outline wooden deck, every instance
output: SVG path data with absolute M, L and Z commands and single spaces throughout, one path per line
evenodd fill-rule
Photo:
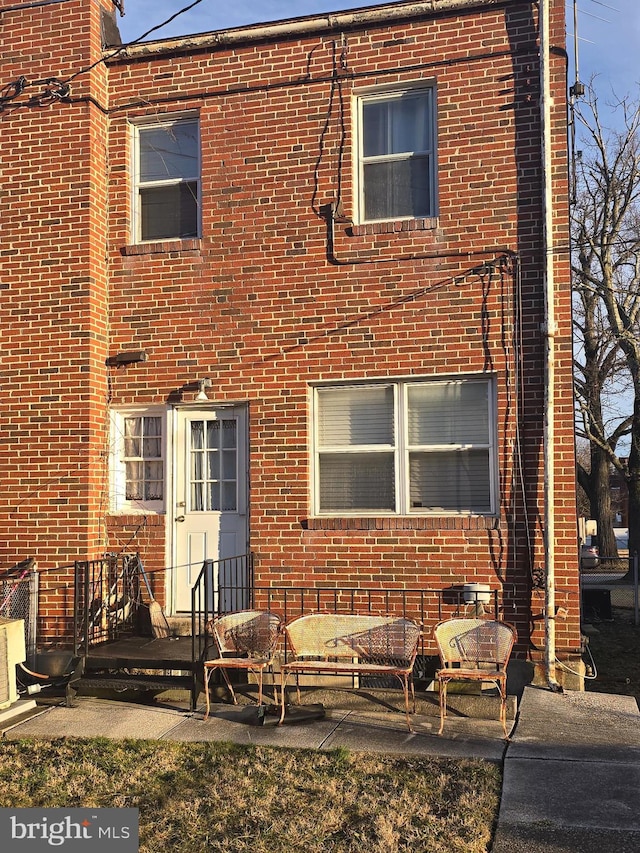
M 187 636 L 164 638 L 143 637 L 132 635 L 91 647 L 67 685 L 66 695 L 69 705 L 78 691 L 89 692 L 100 690 L 112 690 L 161 691 L 173 689 L 187 690 L 190 694 L 193 710 L 202 687 L 202 663 L 193 659 L 192 638 Z
M 192 637 L 159 638 L 131 636 L 91 647 L 85 661 L 85 669 L 104 668 L 112 669 L 127 668 L 177 669 L 192 669 Z

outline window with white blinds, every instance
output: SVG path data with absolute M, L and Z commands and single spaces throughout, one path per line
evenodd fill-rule
M 317 514 L 357 513 L 400 514 L 423 513 L 468 514 L 493 514 L 496 506 L 494 419 L 491 381 L 484 379 L 426 381 L 399 381 L 376 385 L 358 385 L 316 388 L 315 393 L 315 510 Z

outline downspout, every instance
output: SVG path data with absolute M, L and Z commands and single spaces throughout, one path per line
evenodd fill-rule
M 557 692 L 561 689 L 556 679 L 555 612 L 555 505 L 554 497 L 555 483 L 554 454 L 555 338 L 556 329 L 554 299 L 553 190 L 552 183 L 551 110 L 549 20 L 549 0 L 539 0 L 541 128 L 543 186 L 542 200 L 543 208 L 543 252 L 545 362 L 544 434 L 544 451 L 545 589 L 545 674 L 549 688 Z

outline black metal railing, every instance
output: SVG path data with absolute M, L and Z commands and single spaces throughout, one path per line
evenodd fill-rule
M 499 590 L 466 590 L 463 585 L 436 589 L 287 586 L 276 586 L 254 582 L 254 562 L 252 553 L 217 561 L 205 560 L 192 591 L 192 637 L 194 662 L 201 659 L 207 644 L 206 623 L 216 615 L 252 607 L 276 612 L 285 622 L 309 612 L 379 613 L 392 614 L 413 619 L 428 628 L 447 618 L 478 615 L 499 618 Z M 431 632 L 426 630 L 422 640 L 421 654 L 425 654 Z
M 192 589 L 192 624 L 191 631 L 193 660 L 198 661 L 203 657 L 207 644 L 206 624 L 216 615 L 246 609 L 253 606 L 254 570 L 253 553 L 249 553 L 218 560 L 205 560 L 199 575 Z
M 140 588 L 140 562 L 137 554 L 107 554 L 98 559 L 74 562 L 74 653 L 87 655 L 90 646 L 117 639 L 136 632 L 139 623 L 141 601 Z

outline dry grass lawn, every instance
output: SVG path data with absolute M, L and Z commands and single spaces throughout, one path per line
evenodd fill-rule
M 329 752 L 241 746 L 225 743 L 181 743 L 140 740 L 116 741 L 102 739 L 79 739 L 0 741 L 0 807 L 137 807 L 140 811 L 140 850 L 144 853 L 203 853 L 209 851 L 268 853 L 396 853 L 487 853 L 498 809 L 501 781 L 501 768 L 487 762 L 369 755 L 337 750 Z

